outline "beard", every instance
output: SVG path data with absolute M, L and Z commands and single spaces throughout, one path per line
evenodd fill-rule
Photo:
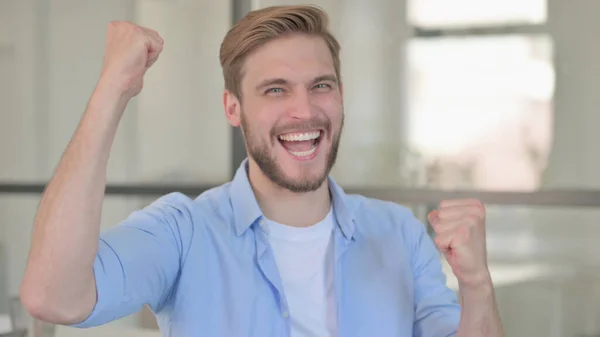
M 332 142 L 331 147 L 326 155 L 326 162 L 325 167 L 321 173 L 316 175 L 303 177 L 295 179 L 287 176 L 270 151 L 275 145 L 271 140 L 271 146 L 261 141 L 260 138 L 253 133 L 243 112 L 241 114 L 241 128 L 245 139 L 247 151 L 249 155 L 256 163 L 266 177 L 280 187 L 295 193 L 301 193 L 315 191 L 320 187 L 328 176 L 336 161 L 344 122 L 343 118 L 339 130 L 332 135 Z M 291 129 L 295 127 L 299 129 L 316 129 L 316 126 L 326 126 L 324 130 L 331 130 L 328 122 L 311 121 L 300 124 L 302 125 L 286 126 L 283 129 Z M 277 128 L 270 131 L 271 139 L 276 139 L 277 134 L 282 133 L 276 130 L 282 128 Z

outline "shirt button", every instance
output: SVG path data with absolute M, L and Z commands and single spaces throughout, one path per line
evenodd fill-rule
M 283 318 L 287 318 L 289 317 L 289 313 L 288 311 L 284 311 L 282 314 Z

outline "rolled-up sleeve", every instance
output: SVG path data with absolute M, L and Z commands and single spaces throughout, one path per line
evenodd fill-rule
M 98 250 L 93 267 L 97 291 L 97 300 L 92 313 L 84 321 L 72 326 L 81 328 L 101 325 L 137 312 L 146 304 L 154 311 L 158 311 L 169 296 L 180 271 L 182 259 L 187 253 L 193 232 L 191 209 L 191 200 L 183 194 L 173 193 L 162 197 L 143 209 L 132 213 L 127 219 L 102 234 L 100 238 Z
M 456 336 L 460 318 L 460 308 L 455 292 L 446 285 L 446 276 L 442 270 L 440 254 L 425 230 L 425 226 L 413 217 L 413 245 L 412 249 L 413 256 L 412 260 L 414 275 L 415 314 L 414 331 L 414 337 L 441 337 Z

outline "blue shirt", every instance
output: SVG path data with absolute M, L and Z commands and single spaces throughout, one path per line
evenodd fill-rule
M 97 326 L 139 311 L 145 303 L 154 311 L 164 336 L 183 337 L 201 336 L 220 337 L 290 337 L 289 311 L 281 279 L 266 234 L 257 223 L 263 216 L 249 183 L 245 160 L 231 182 L 208 191 L 193 199 L 176 192 L 162 197 L 143 209 L 132 213 L 126 220 L 102 234 L 94 267 L 98 297 L 93 313 L 76 327 Z M 336 224 L 334 231 L 335 271 L 334 281 L 339 335 L 343 337 L 443 337 L 456 335 L 461 311 L 455 293 L 446 286 L 446 278 L 442 271 L 440 257 L 424 227 L 407 208 L 388 202 L 345 193 L 330 176 L 329 181 Z

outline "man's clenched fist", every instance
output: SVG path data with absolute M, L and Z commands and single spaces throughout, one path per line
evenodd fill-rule
M 429 213 L 428 219 L 436 234 L 435 243 L 445 256 L 459 282 L 460 288 L 476 288 L 480 286 L 488 285 L 491 281 L 487 263 L 485 219 L 486 212 L 482 203 L 477 200 L 469 199 L 465 200 L 454 200 L 442 201 L 438 209 Z
M 136 96 L 141 90 L 143 86 L 143 77 L 146 71 L 155 63 L 163 49 L 163 40 L 156 31 L 136 25 L 132 23 L 124 21 L 114 21 L 109 24 L 107 35 L 106 49 L 101 77 L 101 81 L 116 89 L 122 94 L 129 98 Z

